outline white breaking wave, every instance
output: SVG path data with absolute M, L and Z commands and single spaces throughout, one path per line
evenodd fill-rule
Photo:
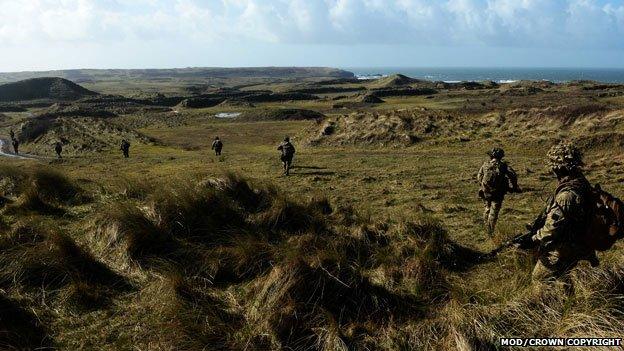
M 383 78 L 389 76 L 385 74 L 374 74 L 372 75 L 356 75 L 356 78 L 359 80 L 371 80 Z

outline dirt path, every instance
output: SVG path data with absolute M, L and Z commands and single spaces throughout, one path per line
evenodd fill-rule
M 10 149 L 11 145 L 8 139 L 0 138 L 0 157 L 7 157 L 19 159 L 39 159 L 36 157 L 31 155 L 25 154 L 15 155 Z

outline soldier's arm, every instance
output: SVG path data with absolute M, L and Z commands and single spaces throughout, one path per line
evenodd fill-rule
M 477 180 L 480 184 L 481 183 L 484 175 L 484 165 L 482 165 L 478 172 L 477 176 Z
M 548 210 L 546 214 L 545 224 L 533 237 L 533 241 L 539 241 L 542 245 L 546 245 L 550 243 L 556 243 L 566 237 L 575 224 L 575 218 L 582 216 L 582 208 L 579 196 L 573 192 L 564 190 L 556 196 L 554 203 Z
M 511 183 L 513 190 L 515 190 L 519 191 L 519 188 L 517 178 L 517 173 L 511 166 L 507 165 L 507 172 L 506 174 L 508 178 Z

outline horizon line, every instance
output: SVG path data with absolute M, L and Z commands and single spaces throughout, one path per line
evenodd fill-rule
M 101 70 L 161 70 L 204 69 L 242 69 L 265 68 L 324 68 L 344 70 L 357 69 L 556 69 L 567 70 L 571 69 L 594 70 L 624 70 L 624 67 L 594 66 L 390 66 L 338 66 L 308 65 L 260 66 L 255 65 L 253 66 L 210 66 L 162 67 L 122 68 L 118 67 L 100 68 L 62 68 L 40 69 L 9 71 L 0 71 L 0 74 L 34 73 L 41 72 L 64 71 L 73 71 L 90 70 L 94 71 Z

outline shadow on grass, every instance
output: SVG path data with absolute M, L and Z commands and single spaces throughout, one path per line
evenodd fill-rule
M 297 172 L 290 174 L 293 175 L 317 175 L 324 176 L 335 175 L 336 173 L 337 172 L 329 171 L 315 171 L 311 172 Z
M 312 166 L 292 166 L 291 169 L 306 169 L 319 170 L 323 170 L 327 169 L 326 167 Z
M 0 294 L 0 349 L 5 350 L 28 350 L 49 349 L 53 346 L 44 327 L 40 325 L 35 315 L 19 306 L 16 302 Z

